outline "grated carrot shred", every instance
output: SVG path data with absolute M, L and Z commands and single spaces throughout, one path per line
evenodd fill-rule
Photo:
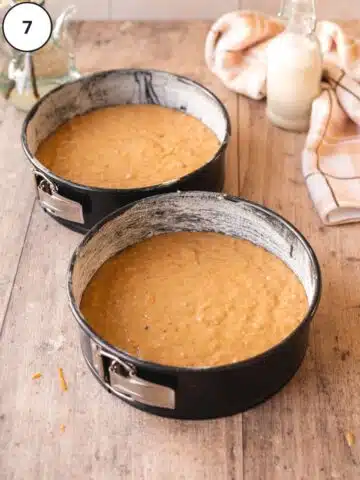
M 60 383 L 60 387 L 63 392 L 68 390 L 67 382 L 66 381 L 64 375 L 63 369 L 61 368 L 58 369 Z
M 351 432 L 346 432 L 345 434 L 345 438 L 349 447 L 350 447 L 354 446 L 356 439 L 355 440 L 355 435 Z

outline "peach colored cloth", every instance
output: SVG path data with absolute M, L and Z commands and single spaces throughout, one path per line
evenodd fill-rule
M 338 25 L 330 22 L 320 22 L 316 28 L 324 59 L 324 82 L 322 94 L 313 102 L 310 126 L 302 156 L 303 173 L 312 200 L 323 222 L 330 225 L 360 221 L 360 82 L 360 41 L 349 37 Z M 256 12 L 236 11 L 222 16 L 212 27 L 206 39 L 205 56 L 208 67 L 230 89 L 254 99 L 260 99 L 266 97 L 267 45 L 272 38 L 283 31 L 284 25 L 280 20 Z

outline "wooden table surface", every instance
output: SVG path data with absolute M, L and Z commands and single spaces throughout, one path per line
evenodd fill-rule
M 0 355 L 0 478 L 6 480 L 70 479 L 199 480 L 360 479 L 360 269 L 360 226 L 323 227 L 308 197 L 301 172 L 300 155 L 305 136 L 282 132 L 267 122 L 263 102 L 251 101 L 227 91 L 207 69 L 203 60 L 204 39 L 209 26 L 206 22 L 136 24 L 135 23 L 99 23 L 75 24 L 79 68 L 84 72 L 121 67 L 153 67 L 181 73 L 201 82 L 214 91 L 225 103 L 231 116 L 233 131 L 226 177 L 226 191 L 261 203 L 273 209 L 295 224 L 311 242 L 321 263 L 324 284 L 322 302 L 311 332 L 310 348 L 299 372 L 283 390 L 264 404 L 241 415 L 213 421 L 183 422 L 154 417 L 126 405 L 103 390 L 86 367 L 80 351 L 77 326 L 68 308 L 65 287 L 69 257 L 82 237 L 59 225 L 44 214 L 34 200 L 33 180 L 21 149 L 19 138 L 23 115 L 9 105 L 1 103 L 0 148 L 0 324 L 2 328 Z M 64 392 L 60 390 L 57 370 L 63 368 L 69 389 Z M 348 444 L 345 435 L 349 431 L 359 438 L 351 448 Z M 352 21 L 347 27 L 360 33 L 360 24 Z M 32 374 L 42 372 L 42 378 L 33 381 Z

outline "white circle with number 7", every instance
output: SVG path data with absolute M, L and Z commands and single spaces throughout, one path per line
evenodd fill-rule
M 8 11 L 3 20 L 2 28 L 5 39 L 9 45 L 18 50 L 25 52 L 33 52 L 43 47 L 50 39 L 52 31 L 52 21 L 50 16 L 46 10 L 41 6 L 35 3 L 26 2 L 17 4 Z

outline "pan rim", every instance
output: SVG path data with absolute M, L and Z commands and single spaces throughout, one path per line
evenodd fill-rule
M 222 194 L 214 192 L 194 191 L 181 192 L 161 194 L 133 202 L 111 213 L 90 229 L 72 254 L 67 274 L 67 292 L 68 300 L 72 313 L 81 329 L 95 342 L 114 355 L 134 366 L 149 368 L 159 372 L 172 374 L 179 373 L 207 373 L 231 371 L 238 368 L 250 366 L 264 360 L 287 344 L 297 334 L 311 322 L 318 308 L 321 297 L 322 283 L 320 266 L 315 253 L 309 242 L 299 230 L 290 222 L 272 210 L 255 202 L 229 194 Z M 277 344 L 257 355 L 234 363 L 216 366 L 188 367 L 180 367 L 161 364 L 140 359 L 102 339 L 89 325 L 76 303 L 73 293 L 72 275 L 78 255 L 84 247 L 97 233 L 104 225 L 139 203 L 150 201 L 160 197 L 173 197 L 178 196 L 195 197 L 200 195 L 215 199 L 220 197 L 224 200 L 239 203 L 243 203 L 278 220 L 300 240 L 311 262 L 314 272 L 315 282 L 313 298 L 303 319 L 294 330 Z
M 227 147 L 231 136 L 231 125 L 229 113 L 221 100 L 209 89 L 200 83 L 188 77 L 167 71 L 157 69 L 135 68 L 125 68 L 123 69 L 116 69 L 104 70 L 88 74 L 74 80 L 58 86 L 43 96 L 31 109 L 27 114 L 23 122 L 21 133 L 21 144 L 27 159 L 32 165 L 36 169 L 47 175 L 52 179 L 75 189 L 89 192 L 127 194 L 137 192 L 138 194 L 156 191 L 174 186 L 178 183 L 182 183 L 200 172 L 218 159 Z M 120 188 L 112 188 L 89 186 L 77 183 L 59 176 L 43 165 L 30 150 L 27 138 L 27 129 L 31 121 L 44 101 L 53 94 L 59 91 L 69 85 L 79 84 L 88 81 L 93 78 L 102 77 L 113 74 L 126 75 L 137 73 L 148 73 L 171 76 L 186 84 L 194 86 L 216 102 L 220 108 L 225 122 L 225 135 L 217 150 L 211 158 L 205 163 L 199 167 L 183 176 L 156 184 L 142 187 Z

